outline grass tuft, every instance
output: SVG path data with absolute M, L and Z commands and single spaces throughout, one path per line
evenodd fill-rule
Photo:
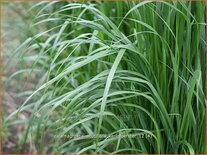
M 81 3 L 71 2 L 42 2 L 34 5 L 30 11 L 35 10 L 36 16 L 33 28 L 42 26 L 42 30 L 29 38 L 14 52 L 21 55 L 25 61 L 30 61 L 33 65 L 29 68 L 23 68 L 11 76 L 10 80 L 17 75 L 27 72 L 32 73 L 39 69 L 43 74 L 41 78 L 37 79 L 38 83 L 35 90 L 31 93 L 16 111 L 5 119 L 8 123 L 17 115 L 29 109 L 31 110 L 28 118 L 22 122 L 27 126 L 19 141 L 19 151 L 22 152 L 25 145 L 29 143 L 34 146 L 38 153 L 158 153 L 187 153 L 192 154 L 205 153 L 205 132 L 206 128 L 205 111 L 205 49 L 206 45 L 205 30 L 205 2 L 183 2 L 168 2 L 164 1 L 154 2 L 149 1 L 135 2 L 123 1 L 125 2 L 85 2 Z M 32 51 L 36 53 L 33 57 L 29 57 Z M 22 53 L 23 48 L 26 52 Z

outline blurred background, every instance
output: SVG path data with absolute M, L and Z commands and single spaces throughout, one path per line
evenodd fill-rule
M 5 118 L 10 114 L 15 111 L 16 111 L 20 104 L 24 101 L 26 97 L 28 92 L 34 89 L 35 85 L 36 78 L 34 74 L 29 74 L 26 69 L 30 64 L 30 59 L 26 59 L 29 61 L 23 61 L 26 57 L 21 57 L 21 53 L 15 53 L 15 51 L 19 46 L 25 39 L 34 34 L 37 29 L 31 27 L 32 20 L 34 20 L 34 11 L 30 11 L 31 5 L 32 7 L 33 2 L 25 2 L 27 3 L 19 2 L 4 2 L 2 6 L 2 11 L 3 13 L 2 18 L 2 22 L 1 29 L 2 34 L 3 66 L 3 79 L 2 77 L 3 83 L 3 121 L 3 153 L 17 153 L 17 145 L 20 134 L 17 134 L 24 130 L 25 126 L 19 121 L 13 122 L 11 125 L 9 122 L 5 123 Z M 23 112 L 18 116 L 20 120 L 24 121 L 27 116 L 27 112 Z M 26 152 L 30 153 L 35 151 L 32 146 L 28 146 L 25 151 Z M 32 54 L 26 56 L 30 57 L 32 60 Z M 18 73 L 17 70 L 21 70 Z M 25 70 L 20 69 L 25 68 Z

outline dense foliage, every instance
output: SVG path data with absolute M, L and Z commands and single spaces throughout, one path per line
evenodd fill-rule
M 23 151 L 26 144 L 30 143 L 34 145 L 38 153 L 45 153 L 45 148 L 48 148 L 46 152 L 53 153 L 205 153 L 205 114 L 205 49 L 206 45 L 205 32 L 205 2 L 167 2 L 163 1 L 157 2 L 144 1 L 140 2 L 125 2 L 86 2 L 82 3 L 70 2 L 43 2 L 35 4 L 31 10 L 37 12 L 33 27 L 40 27 L 42 31 L 28 38 L 14 53 L 20 53 L 20 58 L 32 62 L 31 68 L 21 68 L 18 73 L 29 73 L 42 72 L 42 77 L 38 81 L 35 92 L 25 94 L 29 95 L 21 107 L 7 118 L 6 123 L 12 120 L 19 114 L 31 108 L 31 112 L 27 120 L 17 122 L 26 124 L 27 128 L 20 137 L 19 146 L 19 152 Z M 32 57 L 27 56 L 33 53 Z

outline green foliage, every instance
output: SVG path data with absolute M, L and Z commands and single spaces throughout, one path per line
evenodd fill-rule
M 36 4 L 32 9 L 39 9 L 35 21 L 34 27 L 43 27 L 42 31 L 27 39 L 15 52 L 19 52 L 26 47 L 25 57 L 33 51 L 37 54 L 30 60 L 33 64 L 29 72 L 34 72 L 37 68 L 43 73 L 36 88 L 16 112 L 12 113 L 7 119 L 8 121 L 18 114 L 28 109 L 33 109 L 30 115 L 24 123 L 28 126 L 19 143 L 20 152 L 28 141 L 28 137 L 32 137 L 31 143 L 35 144 L 38 153 L 44 153 L 46 146 L 49 153 L 205 153 L 205 147 L 205 61 L 205 2 L 157 2 L 143 1 L 141 2 L 86 2 L 82 3 L 54 2 L 49 3 L 43 2 Z M 123 137 L 126 135 L 133 135 L 137 137 Z M 97 137 L 104 134 L 108 136 L 104 137 Z M 123 117 L 131 116 L 127 119 Z

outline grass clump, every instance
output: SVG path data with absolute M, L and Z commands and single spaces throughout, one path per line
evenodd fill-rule
M 27 120 L 22 122 L 28 126 L 20 138 L 19 147 L 20 152 L 27 143 L 32 143 L 38 153 L 169 153 L 205 153 L 205 147 L 205 72 L 205 2 L 167 2 L 163 1 L 157 2 L 144 1 L 140 2 L 86 2 L 82 3 L 70 2 L 42 2 L 35 5 L 32 9 L 40 9 L 36 16 L 34 27 L 42 27 L 42 31 L 26 40 L 15 52 L 19 52 L 23 47 L 25 52 L 20 56 L 28 58 L 27 55 L 35 51 L 35 56 L 30 60 L 33 64 L 29 73 L 33 73 L 38 68 L 43 73 L 35 89 L 22 104 L 19 109 L 8 117 L 7 121 L 26 110 L 31 108 L 31 112 Z

